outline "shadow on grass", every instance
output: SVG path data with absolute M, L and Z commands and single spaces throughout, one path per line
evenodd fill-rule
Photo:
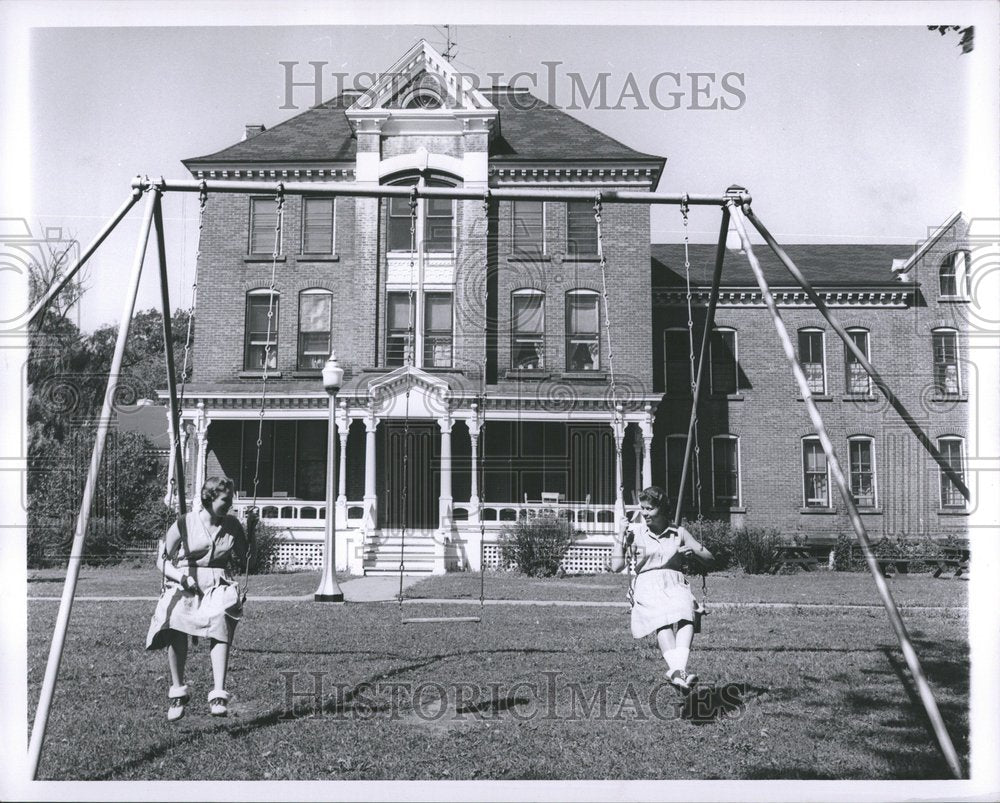
M 727 683 L 711 685 L 699 685 L 684 698 L 679 710 L 681 718 L 695 725 L 704 725 L 724 720 L 737 719 L 743 715 L 748 701 L 755 698 L 768 691 L 767 688 L 754 686 L 746 683 Z

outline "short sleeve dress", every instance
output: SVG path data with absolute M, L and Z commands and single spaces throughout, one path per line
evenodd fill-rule
M 682 558 L 679 552 L 681 538 L 679 534 L 653 534 L 643 520 L 632 523 L 629 527 L 634 536 L 635 566 L 636 574 L 632 586 L 634 600 L 631 612 L 631 631 L 634 638 L 642 638 L 663 627 L 682 621 L 694 621 L 695 599 L 687 580 L 681 570 Z
M 180 540 L 175 564 L 196 580 L 201 593 L 183 589 L 180 584 L 168 578 L 151 620 L 145 648 L 153 651 L 167 646 L 170 630 L 231 643 L 242 609 L 238 588 L 226 569 L 232 551 L 237 541 L 245 542 L 244 531 L 239 521 L 233 516 L 224 517 L 218 529 L 207 527 L 197 511 L 186 514 L 174 525 L 180 529 Z

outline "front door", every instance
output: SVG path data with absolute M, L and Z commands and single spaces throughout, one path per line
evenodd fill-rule
M 380 472 L 378 472 L 379 524 L 380 528 L 435 529 L 439 522 L 440 467 L 440 439 L 438 426 L 431 424 L 410 422 L 408 427 L 401 421 L 383 421 L 377 430 Z

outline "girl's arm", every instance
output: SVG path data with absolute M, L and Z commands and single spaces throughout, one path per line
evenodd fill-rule
M 626 557 L 628 550 L 632 544 L 634 536 L 629 525 L 621 536 L 615 538 L 612 548 L 612 554 L 608 566 L 609 570 L 613 572 L 620 572 L 626 567 L 627 563 Z
M 692 555 L 705 562 L 712 561 L 714 557 L 710 550 L 698 542 L 688 530 L 682 526 L 677 528 L 681 539 L 680 551 L 684 554 Z
M 175 564 L 178 549 L 181 540 L 178 522 L 175 521 L 167 531 L 164 541 L 164 550 L 158 555 L 157 567 L 163 574 L 167 578 L 182 585 L 186 589 L 193 590 L 197 588 L 196 578 L 188 576 L 187 572 Z

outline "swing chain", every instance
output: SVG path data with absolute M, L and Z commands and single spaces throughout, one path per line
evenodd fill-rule
M 683 223 L 684 245 L 684 263 L 686 286 L 687 323 L 689 346 L 689 372 L 692 397 L 692 404 L 694 404 L 694 393 L 696 386 L 696 376 L 694 346 L 692 295 L 690 271 L 689 236 L 689 196 L 685 192 L 680 207 Z M 694 426 L 692 436 L 694 440 L 693 449 L 693 468 L 692 477 L 695 493 L 695 501 L 699 517 L 702 512 L 702 484 L 700 468 L 700 452 L 697 415 L 695 410 Z

